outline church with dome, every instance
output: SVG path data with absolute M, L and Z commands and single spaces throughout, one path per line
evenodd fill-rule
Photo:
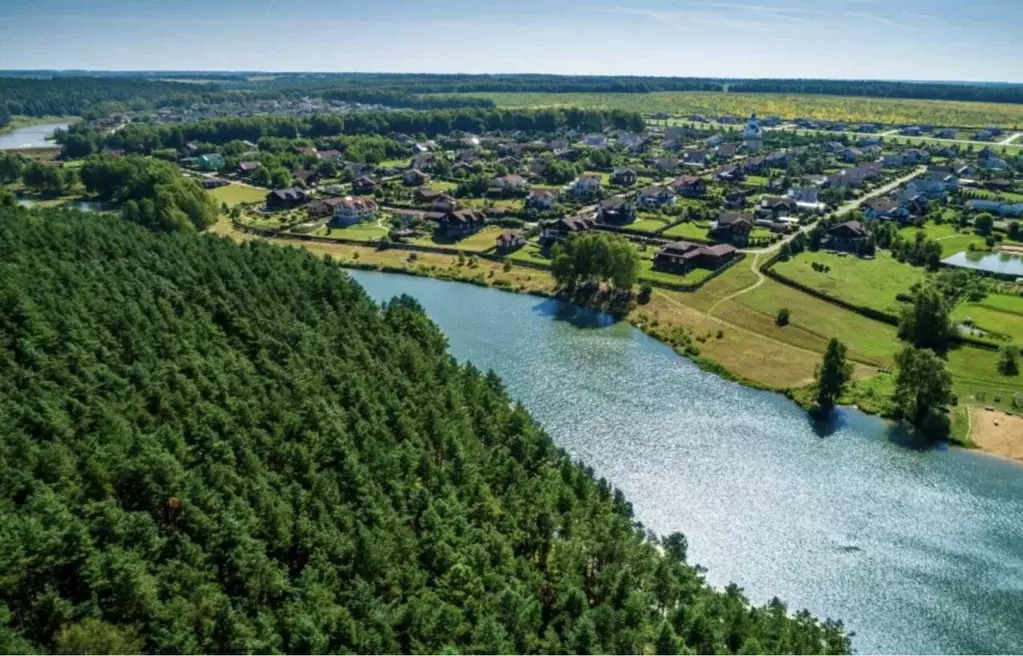
M 744 139 L 759 140 L 761 139 L 763 130 L 755 113 L 753 113 L 749 119 L 746 126 L 743 131 L 742 135 Z

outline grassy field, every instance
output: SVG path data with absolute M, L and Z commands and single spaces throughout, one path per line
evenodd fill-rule
M 513 261 L 521 261 L 550 266 L 550 260 L 542 255 L 541 248 L 538 243 L 534 241 L 530 241 L 525 246 L 510 254 L 507 258 Z
M 664 232 L 662 236 L 667 238 L 704 240 L 708 240 L 708 228 L 706 224 L 688 221 L 672 227 Z
M 495 226 L 491 226 L 485 228 L 479 232 L 464 239 L 456 243 L 455 248 L 468 252 L 481 252 L 493 249 L 495 248 L 495 240 L 505 229 Z
M 384 236 L 388 233 L 388 229 L 379 225 L 375 221 L 359 223 L 345 228 L 336 228 L 330 229 L 329 235 L 327 226 L 323 226 L 317 229 L 313 234 L 317 236 L 325 236 L 329 238 L 341 238 L 369 242 Z
M 498 106 L 509 107 L 538 106 L 567 106 L 602 107 L 650 113 L 661 112 L 684 115 L 696 113 L 712 116 L 727 114 L 745 117 L 754 112 L 763 115 L 775 115 L 785 118 L 803 117 L 850 122 L 875 121 L 887 123 L 930 123 L 942 126 L 974 126 L 997 125 L 1009 128 L 1023 126 L 1023 105 L 969 102 L 789 94 L 750 94 L 707 92 L 659 92 L 644 94 L 583 93 L 484 93 L 471 95 L 492 99 Z
M 915 239 L 915 234 L 922 229 L 928 239 L 933 239 L 938 241 L 942 249 L 942 257 L 946 257 L 969 249 L 971 243 L 980 250 L 987 250 L 984 237 L 974 234 L 968 230 L 961 232 L 957 232 L 954 225 L 949 222 L 938 224 L 929 221 L 921 228 L 911 226 L 903 228 L 900 233 L 904 239 L 910 240 Z
M 790 279 L 818 291 L 854 304 L 892 313 L 897 313 L 898 305 L 896 294 L 907 292 L 914 283 L 924 280 L 925 274 L 924 269 L 899 262 L 886 252 L 878 251 L 876 259 L 870 260 L 821 252 L 805 252 L 785 262 L 780 260 L 772 269 Z M 826 274 L 812 269 L 814 262 L 831 268 Z
M 268 192 L 264 190 L 242 185 L 234 184 L 228 185 L 209 190 L 209 194 L 215 199 L 218 204 L 225 203 L 232 206 L 242 203 L 253 203 L 262 202 L 266 197 Z
M 657 270 L 653 268 L 653 260 L 644 258 L 640 260 L 640 271 L 639 275 L 640 281 L 659 282 L 669 284 L 697 284 L 703 280 L 713 272 L 706 269 L 695 269 L 683 275 L 674 274 Z
M 895 327 L 877 322 L 768 279 L 761 286 L 730 301 L 723 303 L 714 311 L 714 315 L 753 331 L 796 346 L 822 353 L 831 337 L 836 337 L 846 344 L 853 359 L 877 365 L 889 365 L 898 347 Z M 775 320 L 779 309 L 785 307 L 790 310 L 790 324 L 783 327 L 776 326 Z
M 669 219 L 647 218 L 642 218 L 626 226 L 629 229 L 652 233 L 662 229 L 670 223 Z
M 968 347 L 963 347 L 952 351 L 948 355 L 948 368 L 953 377 L 954 389 L 961 402 L 1007 409 L 1011 407 L 1013 393 L 1023 392 L 1023 375 L 1005 377 L 997 371 L 998 352 Z
M 976 326 L 986 331 L 1006 336 L 1018 345 L 1023 345 L 1023 297 L 1000 294 L 991 294 L 978 303 L 964 303 L 958 306 L 953 313 L 952 318 L 958 322 L 972 320 Z

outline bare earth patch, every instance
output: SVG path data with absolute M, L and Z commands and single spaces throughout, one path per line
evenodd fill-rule
M 1001 411 L 993 411 L 975 406 L 971 407 L 972 423 L 970 438 L 978 447 L 985 451 L 1013 459 L 1023 460 L 1023 418 L 1016 416 L 1011 416 Z

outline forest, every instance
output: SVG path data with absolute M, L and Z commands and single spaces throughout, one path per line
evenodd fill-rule
M 155 232 L 115 216 L 8 208 L 0 210 L 0 651 L 76 653 L 140 652 L 579 653 L 848 653 L 852 647 L 841 623 L 788 612 L 782 601 L 752 607 L 736 586 L 714 591 L 687 558 L 687 542 L 681 533 L 658 539 L 637 523 L 623 494 L 560 451 L 521 405 L 512 402 L 498 377 L 452 359 L 443 336 L 414 300 L 402 296 L 379 308 L 336 264 L 296 249 L 194 234 Z

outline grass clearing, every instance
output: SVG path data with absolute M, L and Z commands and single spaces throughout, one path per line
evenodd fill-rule
M 847 346 L 853 359 L 881 366 L 891 365 L 898 346 L 895 327 L 872 320 L 774 281 L 767 278 L 761 286 L 720 305 L 714 315 L 756 332 L 784 342 L 823 353 L 829 340 L 834 336 Z M 790 324 L 784 327 L 777 326 L 775 320 L 779 309 L 785 307 L 790 309 Z
M 482 252 L 494 249 L 496 245 L 495 240 L 506 229 L 496 226 L 488 226 L 482 230 L 461 240 L 454 245 L 458 250 L 462 250 L 468 252 Z
M 664 232 L 661 236 L 672 238 L 688 240 L 698 240 L 705 241 L 709 240 L 708 233 L 709 228 L 708 224 L 690 221 L 686 221 L 672 227 Z
M 671 223 L 667 220 L 648 218 L 643 218 L 625 226 L 629 229 L 653 233 L 663 229 Z
M 706 269 L 694 269 L 682 275 L 661 271 L 654 268 L 652 259 L 641 258 L 640 263 L 640 271 L 639 276 L 640 282 L 646 281 L 663 283 L 668 284 L 697 284 L 702 281 L 710 275 L 713 271 Z
M 262 189 L 232 183 L 224 186 L 209 190 L 209 194 L 215 199 L 218 204 L 226 203 L 232 207 L 238 204 L 247 203 L 258 203 L 263 202 L 266 197 L 268 192 Z
M 763 115 L 775 115 L 785 118 L 806 117 L 826 120 L 854 122 L 875 121 L 891 124 L 929 123 L 949 127 L 995 125 L 1006 127 L 1023 126 L 1023 106 L 1013 104 L 952 101 L 857 97 L 799 94 L 696 92 L 655 92 L 651 93 L 471 93 L 475 97 L 489 98 L 502 107 L 530 107 L 553 106 L 597 107 L 643 112 L 663 112 L 680 115 L 697 113 L 711 116 L 730 115 L 747 116 L 754 112 Z
M 912 285 L 923 280 L 926 276 L 924 269 L 898 262 L 888 252 L 878 251 L 875 259 L 871 260 L 822 252 L 804 252 L 786 261 L 779 261 L 772 269 L 790 279 L 817 291 L 850 303 L 891 313 L 897 313 L 899 306 L 896 296 L 900 293 L 906 293 Z M 814 263 L 827 266 L 830 270 L 825 273 L 812 269 Z
M 980 302 L 974 303 L 967 302 L 960 304 L 954 311 L 951 318 L 958 322 L 972 320 L 977 327 L 983 330 L 1003 335 L 1018 345 L 1023 345 L 1023 297 L 1004 294 L 990 294 Z
M 1005 377 L 997 371 L 998 352 L 970 347 L 961 347 L 948 352 L 948 371 L 953 375 L 954 391 L 958 395 L 960 403 L 968 403 L 1008 410 L 1011 409 L 1012 394 L 1023 392 L 1023 375 Z

